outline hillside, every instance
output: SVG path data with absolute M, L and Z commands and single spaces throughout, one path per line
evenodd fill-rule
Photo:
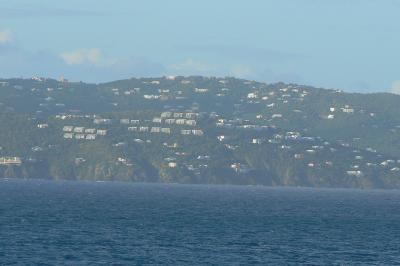
M 63 82 L 44 78 L 0 80 L 0 178 L 32 178 L 158 182 L 225 184 L 244 184 L 280 186 L 343 187 L 366 188 L 400 188 L 400 96 L 385 93 L 367 94 L 356 94 L 285 83 L 269 84 L 232 78 L 211 78 L 194 76 L 130 79 L 98 84 Z

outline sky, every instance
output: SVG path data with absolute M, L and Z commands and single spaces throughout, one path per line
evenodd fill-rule
M 57 78 L 62 75 L 71 81 L 101 82 L 134 77 L 153 77 L 172 75 L 232 76 L 266 82 L 289 82 L 354 92 L 400 92 L 400 0 L 217 0 L 188 1 L 184 0 L 84 0 L 55 1 L 51 0 L 0 0 L 0 78 L 39 76 Z

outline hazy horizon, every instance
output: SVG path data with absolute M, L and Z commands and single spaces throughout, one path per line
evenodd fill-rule
M 62 75 L 69 80 L 96 83 L 135 77 L 157 77 L 168 75 L 230 76 L 270 83 L 277 82 L 295 83 L 359 92 L 400 92 L 400 54 L 398 50 L 400 40 L 397 16 L 400 10 L 400 2 L 395 0 L 373 1 L 317 1 L 313 0 L 255 1 L 251 3 L 226 1 L 191 3 L 175 0 L 166 2 L 152 1 L 79 1 L 57 2 L 46 0 L 32 2 L 24 0 L 16 2 L 0 2 L 0 72 L 2 78 L 39 76 L 57 78 Z

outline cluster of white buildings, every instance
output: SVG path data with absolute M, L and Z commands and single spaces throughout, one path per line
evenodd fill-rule
M 180 118 L 193 119 L 197 117 L 200 114 L 191 112 L 186 113 L 182 112 L 172 112 L 166 111 L 168 112 L 162 112 L 160 116 L 162 118 Z
M 156 127 L 143 126 L 140 126 L 136 127 L 128 127 L 128 131 L 135 132 L 139 132 L 143 133 L 147 132 L 154 133 L 160 133 L 171 134 L 171 130 L 170 128 Z
M 197 113 L 169 112 L 162 112 L 159 117 L 155 117 L 150 121 L 153 125 L 150 126 L 145 123 L 143 125 L 141 120 L 135 119 L 135 120 L 127 118 L 120 119 L 120 124 L 127 125 L 131 125 L 128 127 L 128 131 L 142 133 L 157 133 L 170 134 L 174 131 L 170 127 L 166 126 L 161 126 L 162 124 L 171 126 L 175 125 L 180 126 L 187 126 L 194 127 L 197 125 L 197 121 L 194 119 L 199 116 Z M 178 132 L 183 135 L 188 135 L 203 136 L 204 132 L 200 129 L 182 129 Z
M 42 123 L 44 124 L 39 124 L 36 126 L 40 129 L 44 129 L 48 128 L 48 124 L 46 123 Z
M 172 132 L 171 128 L 158 127 L 140 126 L 138 127 L 128 127 L 128 131 L 134 132 L 145 133 L 158 133 L 171 134 Z M 181 135 L 186 135 L 203 136 L 204 134 L 204 132 L 200 129 L 183 129 L 179 131 Z
M 112 120 L 111 119 L 99 118 L 95 118 L 93 121 L 94 124 L 101 125 L 108 125 L 112 124 Z
M 20 166 L 22 162 L 21 158 L 19 157 L 0 157 L 0 165 L 13 165 Z
M 297 86 L 292 85 L 288 85 L 287 87 L 281 88 L 277 91 L 273 91 L 265 92 L 262 91 L 263 88 L 258 88 L 253 87 L 255 90 L 247 94 L 246 99 L 247 97 L 247 103 L 255 104 L 260 103 L 260 100 L 264 101 L 268 101 L 267 106 L 268 108 L 272 108 L 276 106 L 278 102 L 285 104 L 289 103 L 290 100 L 304 101 L 304 98 L 310 94 L 310 92 L 304 89 Z
M 95 140 L 97 136 L 106 136 L 107 134 L 107 130 L 105 129 L 86 128 L 84 127 L 64 126 L 63 129 L 64 135 L 62 136 L 66 139 L 88 140 Z
M 180 131 L 181 135 L 187 135 L 202 136 L 204 135 L 204 132 L 200 129 L 196 129 L 192 130 L 188 129 L 184 129 Z

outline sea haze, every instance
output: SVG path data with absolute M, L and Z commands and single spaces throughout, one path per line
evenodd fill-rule
M 266 264 L 350 264 L 369 265 L 394 264 L 400 261 L 400 192 L 375 190 L 343 190 L 223 186 L 169 185 L 99 182 L 62 182 L 35 180 L 1 180 L 0 188 L 0 264 L 69 264 L 76 265 L 99 264 L 184 264 L 188 265 L 205 264 L 225 265 Z

